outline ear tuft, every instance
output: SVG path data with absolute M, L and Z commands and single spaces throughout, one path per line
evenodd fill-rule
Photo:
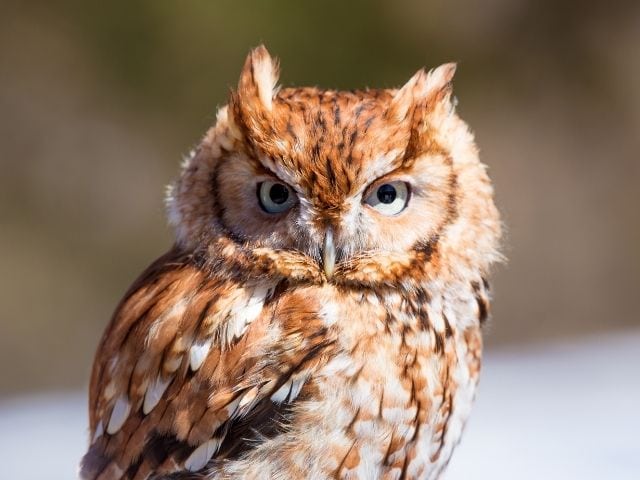
M 441 92 L 449 94 L 451 90 L 451 84 L 457 68 L 457 63 L 447 63 L 429 71 L 427 75 L 424 87 L 425 89 L 423 94 L 427 98 L 433 97 L 435 95 L 440 96 Z
M 407 83 L 396 92 L 391 102 L 388 115 L 395 120 L 401 122 L 408 116 L 410 111 L 414 104 L 416 98 L 416 94 L 425 88 L 425 84 L 427 76 L 424 69 L 421 69 L 415 73 Z
M 451 82 L 456 70 L 456 63 L 448 63 L 431 70 L 427 73 L 424 69 L 420 69 L 405 85 L 396 92 L 392 100 L 388 114 L 397 121 L 403 121 L 410 113 L 414 106 L 428 102 L 432 102 L 437 103 L 448 98 L 451 92 Z
M 251 103 L 257 100 L 265 110 L 271 111 L 273 98 L 275 93 L 279 74 L 278 61 L 272 58 L 264 45 L 260 45 L 249 53 L 245 62 L 240 78 L 238 86 L 238 94 L 243 102 Z

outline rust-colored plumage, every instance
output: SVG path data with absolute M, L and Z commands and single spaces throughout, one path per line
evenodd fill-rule
M 450 98 L 454 66 L 445 65 L 427 73 L 421 69 L 402 89 L 344 92 L 305 88 L 277 88 L 277 66 L 262 46 L 248 56 L 236 91 L 188 162 L 169 196 L 169 217 L 177 232 L 177 243 L 135 282 L 118 307 L 97 351 L 90 386 L 90 447 L 81 464 L 82 479 L 221 478 L 283 478 L 436 479 L 445 468 L 467 417 L 479 375 L 482 344 L 480 327 L 488 315 L 488 269 L 496 259 L 500 228 L 492 188 L 467 127 L 455 113 Z

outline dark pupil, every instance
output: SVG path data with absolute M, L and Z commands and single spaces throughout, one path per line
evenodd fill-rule
M 381 203 L 388 204 L 392 203 L 396 198 L 397 193 L 395 187 L 389 184 L 385 184 L 380 186 L 377 191 L 377 195 L 378 199 Z
M 289 194 L 288 189 L 284 185 L 280 184 L 274 184 L 269 191 L 269 196 L 272 201 L 276 204 L 282 204 L 286 202 L 288 198 Z

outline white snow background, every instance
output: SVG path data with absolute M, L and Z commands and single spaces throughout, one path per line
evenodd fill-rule
M 478 397 L 461 444 L 455 452 L 445 478 L 449 480 L 530 480 L 610 479 L 615 480 L 640 480 L 640 330 L 623 334 L 593 337 L 586 340 L 540 346 L 489 351 L 486 355 Z M 60 393 L 0 400 L 0 478 L 14 480 L 66 480 L 76 477 L 76 465 L 86 446 L 86 398 L 84 393 Z

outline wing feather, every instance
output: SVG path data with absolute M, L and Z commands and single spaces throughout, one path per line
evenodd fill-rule
M 241 283 L 213 274 L 193 257 L 174 248 L 148 268 L 125 295 L 102 339 L 95 359 L 90 388 L 90 426 L 92 442 L 81 464 L 81 477 L 85 479 L 143 479 L 160 474 L 201 470 L 212 459 L 228 458 L 252 447 L 250 439 L 273 433 L 281 423 L 282 403 L 293 402 L 313 370 L 325 360 L 334 343 L 318 316 L 318 306 L 309 305 L 310 299 L 264 280 Z

